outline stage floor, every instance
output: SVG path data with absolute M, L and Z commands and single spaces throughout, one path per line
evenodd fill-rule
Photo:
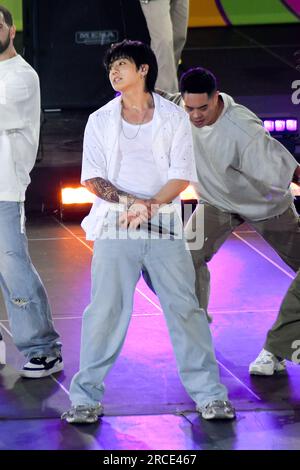
M 233 234 L 210 264 L 212 279 L 210 312 L 213 316 L 212 331 L 222 379 L 237 410 L 237 420 L 233 422 L 206 422 L 195 413 L 194 406 L 180 383 L 164 318 L 157 298 L 140 279 L 137 287 L 133 315 L 126 342 L 119 359 L 106 380 L 105 415 L 97 425 L 71 426 L 60 420 L 60 414 L 69 407 L 68 390 L 71 378 L 78 369 L 82 312 L 89 301 L 92 246 L 85 241 L 79 222 L 62 222 L 55 217 L 59 208 L 58 193 L 61 184 L 79 182 L 80 174 L 83 132 L 90 110 L 68 110 L 57 113 L 44 113 L 38 161 L 32 173 L 32 182 L 27 193 L 28 231 L 30 253 L 49 293 L 56 327 L 62 338 L 65 370 L 59 374 L 40 380 L 20 379 L 18 370 L 23 364 L 23 359 L 14 346 L 2 301 L 0 301 L 0 321 L 7 346 L 8 364 L 0 367 L 0 449 L 63 450 L 175 450 L 300 449 L 300 367 L 290 363 L 286 372 L 270 377 L 249 377 L 248 366 L 262 348 L 266 333 L 276 317 L 281 300 L 294 275 L 261 238 L 246 225 Z M 260 115 L 291 115 L 300 118 L 300 106 L 292 103 L 292 82 L 300 78 L 296 52 L 300 50 L 299 24 L 254 27 L 191 29 L 183 56 L 182 70 L 197 65 L 209 68 L 218 76 L 219 88 Z M 299 144 L 295 156 L 300 156 Z
M 10 330 L 2 302 L 0 306 L 1 325 L 7 346 L 7 366 L 0 366 L 0 412 L 1 428 L 0 449 L 65 450 L 101 449 L 105 450 L 140 450 L 261 449 L 300 449 L 300 368 L 290 363 L 286 372 L 270 377 L 249 377 L 248 365 L 261 349 L 265 335 L 275 318 L 282 298 L 294 275 L 261 238 L 246 225 L 233 234 L 210 264 L 212 276 L 212 288 L 210 311 L 213 317 L 212 331 L 223 383 L 228 387 L 231 399 L 237 408 L 237 420 L 233 422 L 206 422 L 195 413 L 193 404 L 180 383 L 164 318 L 157 298 L 140 279 L 137 287 L 132 319 L 125 345 L 117 362 L 107 378 L 104 403 L 105 415 L 97 425 L 71 426 L 60 420 L 60 414 L 69 407 L 68 390 L 71 378 L 78 368 L 81 321 L 82 312 L 89 300 L 92 245 L 86 242 L 79 223 L 63 223 L 51 216 L 31 216 L 27 227 L 31 256 L 49 292 L 55 324 L 62 338 L 65 370 L 54 376 L 38 380 L 19 378 L 18 371 L 24 360 L 12 343 Z

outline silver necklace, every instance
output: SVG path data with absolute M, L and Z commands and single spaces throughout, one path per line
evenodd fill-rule
M 125 132 L 124 133 L 123 118 L 127 123 L 126 119 L 124 119 L 124 107 L 122 110 L 122 119 L 123 117 L 121 124 L 121 130 L 124 136 L 127 140 L 134 140 L 138 135 L 140 131 L 142 125 L 144 124 L 148 110 L 150 108 L 147 108 L 145 112 L 142 121 L 139 123 L 137 123 L 135 124 L 139 127 L 138 128 L 135 135 L 133 136 L 127 136 Z M 130 122 L 129 124 L 131 124 Z
M 127 136 L 125 132 L 124 131 L 123 121 L 124 117 L 123 117 L 121 125 L 121 129 L 123 134 L 126 139 L 130 140 L 134 140 L 138 135 L 140 131 L 141 127 L 144 123 L 146 116 L 148 110 L 146 110 L 145 115 L 144 113 L 143 120 L 141 122 L 136 124 L 138 127 L 138 128 L 134 136 Z M 126 119 L 125 121 L 127 122 Z

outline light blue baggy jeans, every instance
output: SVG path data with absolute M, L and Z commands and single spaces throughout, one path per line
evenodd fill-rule
M 80 370 L 73 378 L 70 389 L 70 398 L 73 405 L 95 405 L 102 400 L 104 389 L 103 380 L 117 359 L 124 342 L 132 311 L 134 293 L 142 267 L 146 267 L 150 275 L 165 315 L 182 382 L 188 394 L 201 407 L 213 400 L 227 400 L 227 390 L 220 382 L 218 368 L 213 350 L 212 339 L 204 310 L 200 309 L 195 293 L 195 277 L 192 259 L 183 239 L 151 239 L 147 236 L 136 239 L 113 239 L 109 237 L 95 240 L 92 267 L 92 281 L 91 302 L 84 312 L 83 318 L 81 340 Z
M 42 282 L 30 259 L 26 234 L 22 230 L 22 220 L 23 203 L 0 201 L 0 285 L 2 290 L 14 343 L 21 352 L 28 358 L 44 356 L 56 356 L 60 354 L 61 344 L 58 340 L 59 336 L 54 328 L 49 304 L 46 292 Z

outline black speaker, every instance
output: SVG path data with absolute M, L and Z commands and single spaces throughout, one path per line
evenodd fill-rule
M 102 62 L 105 51 L 110 44 L 127 38 L 140 40 L 150 44 L 150 39 L 145 19 L 141 9 L 139 0 L 23 0 L 24 42 L 25 59 L 34 67 L 40 76 L 42 104 L 43 109 L 97 108 L 112 98 L 114 93 L 110 85 Z

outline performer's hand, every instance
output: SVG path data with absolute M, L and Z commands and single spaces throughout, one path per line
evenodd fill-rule
M 159 205 L 156 200 L 152 199 L 146 200 L 140 199 L 136 199 L 134 203 L 130 207 L 128 210 L 121 214 L 119 220 L 119 224 L 121 228 L 125 228 L 136 229 L 141 225 L 145 223 L 153 217 L 157 212 L 159 208 Z
M 136 218 L 136 215 L 133 213 L 128 212 L 130 211 L 126 211 L 122 213 L 119 218 L 119 226 L 123 229 L 127 229 L 129 224 Z
M 137 215 L 139 216 L 135 216 L 135 218 L 131 219 L 131 220 L 128 226 L 128 229 L 135 230 L 136 230 L 141 227 L 141 225 L 148 221 L 148 217 L 146 220 L 144 215 Z
M 128 210 L 121 214 L 119 220 L 119 224 L 121 228 L 126 229 L 128 228 L 133 229 L 137 229 L 137 227 L 148 220 L 148 208 L 144 200 L 138 199 L 131 206 Z

